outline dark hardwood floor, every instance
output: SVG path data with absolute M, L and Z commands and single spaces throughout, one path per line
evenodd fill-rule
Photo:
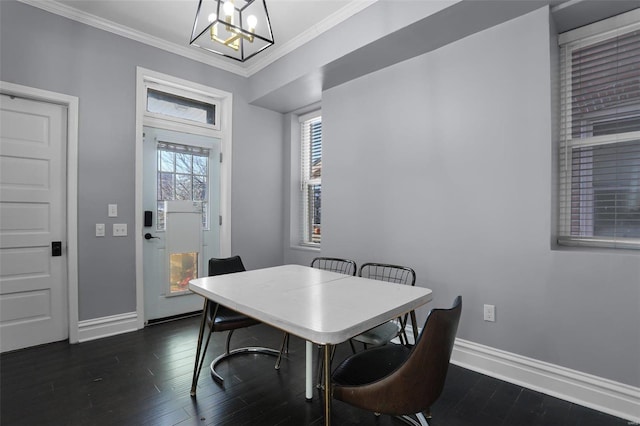
M 61 342 L 4 354 L 0 358 L 1 425 L 293 425 L 323 425 L 323 404 L 317 391 L 312 402 L 306 402 L 304 395 L 304 342 L 292 336 L 289 355 L 279 371 L 274 370 L 275 357 L 260 355 L 238 356 L 220 365 L 220 370 L 226 379 L 224 387 L 218 386 L 204 368 L 200 378 L 196 399 L 189 396 L 199 321 L 199 316 L 151 326 L 136 332 L 74 345 Z M 609 426 L 627 426 L 629 422 L 451 365 L 443 394 L 433 408 L 431 426 L 485 425 L 524 426 L 532 425 Z M 402 425 L 398 420 L 387 416 L 376 418 L 373 414 L 333 401 L 333 425 Z M 263 325 L 236 332 L 231 346 L 262 345 L 278 348 L 283 333 Z M 223 348 L 225 334 L 215 334 L 207 353 L 206 366 Z M 334 363 L 350 354 L 349 345 L 340 345 Z

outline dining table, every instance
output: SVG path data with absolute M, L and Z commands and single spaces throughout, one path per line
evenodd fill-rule
M 400 317 L 429 302 L 432 298 L 432 290 L 423 287 L 403 285 L 349 275 L 298 265 L 291 264 L 194 279 L 189 281 L 189 289 L 205 298 L 207 302 L 218 303 L 290 334 L 306 340 L 305 396 L 311 400 L 313 383 L 312 372 L 313 344 L 324 346 L 323 366 L 324 382 L 324 411 L 325 425 L 331 425 L 331 357 L 332 347 L 387 321 Z M 205 355 L 201 350 L 206 324 L 206 305 L 199 331 L 198 345 L 190 395 L 195 396 L 201 363 Z

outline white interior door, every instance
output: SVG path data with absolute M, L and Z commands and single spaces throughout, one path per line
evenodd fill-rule
M 0 118 L 0 348 L 1 352 L 68 339 L 68 312 L 66 276 L 67 255 L 66 250 L 66 135 L 67 112 L 64 106 L 1 95 Z
M 143 263 L 145 314 L 145 321 L 169 317 L 203 309 L 203 298 L 187 290 L 188 278 L 208 273 L 206 265 L 209 258 L 219 256 L 220 250 L 219 198 L 220 188 L 220 139 L 144 126 L 143 148 L 143 207 L 147 222 L 142 230 L 146 237 L 143 242 Z M 172 243 L 176 248 L 184 244 L 171 237 L 192 233 L 193 215 L 184 211 L 166 210 L 173 200 L 193 202 L 187 204 L 201 206 L 198 249 L 196 254 L 190 249 L 178 254 L 171 247 Z

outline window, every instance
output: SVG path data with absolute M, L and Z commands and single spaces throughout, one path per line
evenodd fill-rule
M 209 230 L 208 215 L 208 201 L 207 180 L 209 165 L 209 150 L 205 148 L 158 142 L 157 151 L 157 230 L 165 230 L 164 202 L 175 200 L 190 200 L 202 202 L 203 217 L 202 221 L 203 229 Z
M 148 89 L 147 96 L 147 111 L 153 113 L 165 115 L 171 117 L 212 125 L 216 124 L 215 120 L 216 106 L 217 105 L 198 101 L 171 94 L 166 93 L 156 90 Z
M 317 245 L 321 244 L 321 185 L 322 163 L 322 119 L 319 111 L 300 117 L 301 129 L 301 177 L 301 222 L 302 226 L 301 233 L 302 244 Z
M 638 10 L 560 35 L 561 59 L 561 127 L 559 160 L 560 164 L 560 223 L 559 242 L 563 244 L 640 249 L 640 25 Z
M 199 127 L 210 130 L 220 130 L 220 109 L 218 100 L 204 94 L 161 85 L 151 82 L 146 82 L 146 89 L 145 116 L 154 119 L 172 123 Z

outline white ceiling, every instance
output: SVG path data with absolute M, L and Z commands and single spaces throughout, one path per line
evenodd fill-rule
M 250 75 L 297 47 L 375 2 L 375 0 L 265 0 L 271 21 L 275 44 L 248 61 L 243 63 L 203 51 L 188 45 L 199 0 L 20 0 L 26 3 L 72 19 L 153 45 L 163 44 L 165 49 L 239 74 Z

